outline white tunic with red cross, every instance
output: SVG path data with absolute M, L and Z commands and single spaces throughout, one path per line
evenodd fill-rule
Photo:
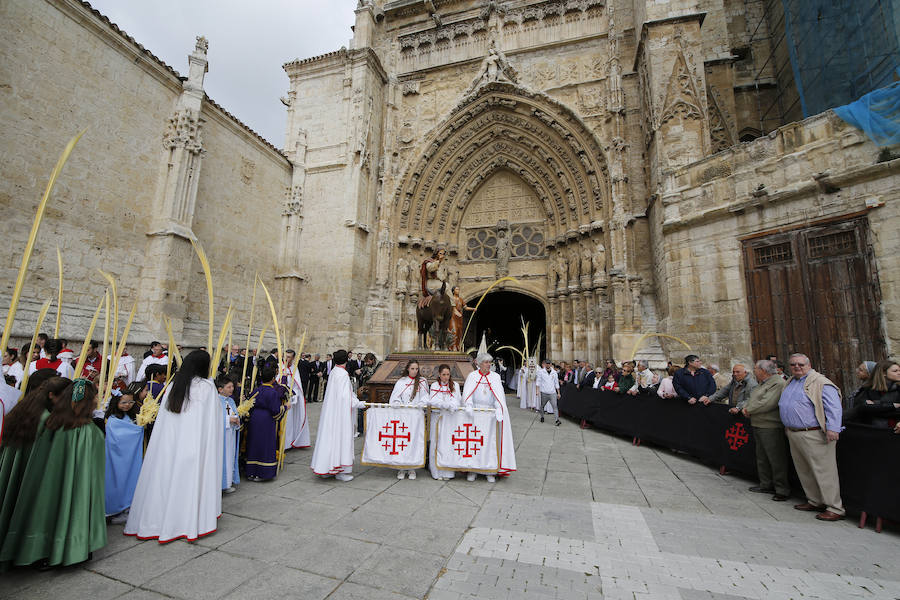
M 497 474 L 501 476 L 505 476 L 516 470 L 516 464 L 510 417 L 506 404 L 505 395 L 500 377 L 496 372 L 483 373 L 479 370 L 475 370 L 467 376 L 463 391 L 463 405 L 478 408 L 500 408 L 503 416 L 500 447 L 500 467 Z
M 429 451 L 429 469 L 434 479 L 450 479 L 455 477 L 455 471 L 438 469 L 436 463 L 437 433 L 440 420 L 446 411 L 452 411 L 459 408 L 461 398 L 459 386 L 456 382 L 452 381 L 445 385 L 438 381 L 431 383 L 428 403 L 433 407 L 442 410 L 432 410 L 430 414 L 429 427 L 430 444 Z

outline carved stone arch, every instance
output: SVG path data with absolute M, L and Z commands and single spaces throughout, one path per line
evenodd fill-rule
M 498 291 L 502 291 L 513 292 L 527 296 L 541 303 L 549 320 L 549 303 L 546 295 L 537 292 L 527 287 L 510 282 L 506 282 L 501 288 L 493 288 Z M 464 299 L 467 304 L 473 306 L 487 289 L 493 282 L 482 282 L 478 284 L 468 284 L 464 295 Z
M 606 222 L 611 214 L 608 166 L 605 155 L 591 130 L 566 106 L 549 97 L 507 82 L 495 82 L 475 87 L 423 141 L 416 157 L 404 173 L 394 197 L 396 231 L 398 235 L 416 239 L 447 240 L 455 235 L 459 218 L 474 191 L 487 175 L 501 168 L 510 169 L 532 185 L 547 214 L 549 230 L 558 238 L 596 221 Z
M 463 190 L 460 194 L 458 200 L 449 208 L 449 218 L 447 223 L 439 223 L 435 239 L 455 239 L 464 213 L 471 199 L 482 185 L 486 182 L 496 173 L 503 170 L 510 170 L 531 187 L 544 209 L 544 213 L 550 225 L 549 235 L 555 237 L 559 232 L 554 228 L 553 224 L 560 221 L 558 210 L 554 202 L 555 191 L 548 182 L 540 180 L 538 175 L 525 163 L 517 157 L 506 155 L 496 155 L 492 161 L 485 167 L 471 173 L 461 186 Z

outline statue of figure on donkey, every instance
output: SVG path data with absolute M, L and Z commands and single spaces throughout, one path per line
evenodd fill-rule
M 422 350 L 427 348 L 427 337 L 430 335 L 436 349 L 446 350 L 450 343 L 448 330 L 453 312 L 453 302 L 447 291 L 449 274 L 445 261 L 446 251 L 442 248 L 437 248 L 430 258 L 425 259 L 420 267 L 421 283 L 421 295 L 417 305 L 416 313 L 419 339 L 419 346 Z

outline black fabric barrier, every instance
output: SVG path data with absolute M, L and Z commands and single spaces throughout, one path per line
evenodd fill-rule
M 863 425 L 849 424 L 841 434 L 837 448 L 838 466 L 842 500 L 846 506 L 877 516 L 900 522 L 900 436 L 889 430 L 877 429 Z
M 585 421 L 598 428 L 634 437 L 689 454 L 707 462 L 756 477 L 756 462 L 752 432 L 748 419 L 728 413 L 728 408 L 722 404 L 689 405 L 679 400 L 664 400 L 654 393 L 632 396 L 604 390 L 586 389 L 579 390 L 573 385 L 567 385 L 562 391 L 559 406 L 561 412 Z
M 654 393 L 631 396 L 605 390 L 579 389 L 570 383 L 562 389 L 559 408 L 562 413 L 607 431 L 634 437 L 689 454 L 704 461 L 756 478 L 755 445 L 749 419 L 728 413 L 728 407 L 722 404 L 690 405 L 679 399 L 664 400 Z M 900 436 L 891 432 L 850 424 L 841 435 L 837 450 L 842 499 L 848 508 L 900 522 Z

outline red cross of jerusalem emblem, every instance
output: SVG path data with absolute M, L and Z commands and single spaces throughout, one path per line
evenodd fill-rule
M 378 442 L 384 442 L 382 445 L 389 455 L 397 455 L 406 448 L 411 440 L 411 435 L 406 424 L 398 420 L 391 420 L 382 427 L 378 434 Z
M 474 457 L 479 451 L 484 442 L 484 435 L 478 435 L 480 432 L 474 424 L 470 423 L 466 423 L 457 428 L 451 438 L 451 444 L 458 444 L 453 448 L 461 457 L 466 458 Z
M 729 428 L 725 433 L 725 437 L 730 449 L 733 451 L 737 451 L 741 447 L 749 441 L 749 436 L 743 424 L 741 423 L 736 423 Z

